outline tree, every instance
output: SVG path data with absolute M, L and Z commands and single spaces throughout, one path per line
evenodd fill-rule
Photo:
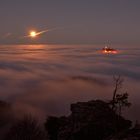
M 131 105 L 130 101 L 129 103 L 128 100 L 128 96 L 129 96 L 127 92 L 122 94 L 117 94 L 116 97 L 116 103 L 118 106 L 118 115 L 120 116 L 122 113 L 122 108 L 125 107 L 130 107 Z
M 118 93 L 121 92 L 121 89 L 123 85 L 124 80 L 120 75 L 118 76 L 114 76 L 113 78 L 115 83 L 115 87 L 114 88 L 112 100 L 110 102 L 112 110 L 116 112 L 117 114 L 118 112 L 119 117 L 122 113 L 122 108 L 125 107 L 130 107 L 131 103 L 129 102 L 128 101 L 128 96 L 129 96 L 127 92 L 123 93 Z
M 116 96 L 118 91 L 122 88 L 123 80 L 120 75 L 118 76 L 113 76 L 113 77 L 115 84 L 114 91 L 113 92 L 113 96 L 111 102 L 112 106 L 112 110 L 115 110 L 116 108 L 115 103 L 116 105 Z
M 10 130 L 7 134 L 5 140 L 46 140 L 46 136 L 43 130 L 41 129 L 36 120 L 30 117 L 26 117 L 22 120 L 19 120 L 16 124 L 12 126 Z

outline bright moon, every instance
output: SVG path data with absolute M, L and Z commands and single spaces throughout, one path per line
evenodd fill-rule
M 35 31 L 31 31 L 30 33 L 30 37 L 34 38 L 35 36 L 36 38 L 37 34 Z

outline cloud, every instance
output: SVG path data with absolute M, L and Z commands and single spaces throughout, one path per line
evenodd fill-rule
M 97 84 L 101 86 L 107 86 L 108 85 L 107 82 L 106 82 L 102 79 L 96 78 L 89 76 L 91 77 L 87 76 L 72 76 L 71 79 L 74 80 L 80 80 L 91 83 L 92 84 Z
M 11 34 L 10 32 L 5 34 L 0 38 L 3 39 L 7 39 L 12 36 L 12 32 Z
M 26 71 L 29 70 L 25 67 L 23 66 L 25 65 L 14 63 L 16 62 L 0 62 L 0 69 L 6 69 L 4 70 L 9 69 L 17 71 Z
M 26 45 L 24 46 L 6 46 L 0 47 L 0 54 L 1 58 L 0 63 L 0 95 L 1 99 L 7 100 L 13 104 L 15 112 L 31 113 L 35 115 L 40 114 L 39 116 L 54 115 L 68 114 L 69 109 L 69 105 L 74 102 L 81 101 L 85 101 L 98 98 L 107 100 L 111 98 L 113 88 L 112 77 L 114 75 L 120 74 L 123 76 L 125 76 L 127 85 L 126 88 L 133 92 L 130 87 L 135 87 L 135 95 L 140 91 L 139 86 L 135 86 L 137 82 L 136 80 L 140 81 L 139 72 L 139 62 L 136 56 L 128 57 L 131 55 L 125 55 L 110 56 L 102 55 L 94 50 L 90 48 L 89 50 L 85 47 L 80 48 L 72 46 L 72 50 L 68 45 L 68 49 L 64 46 L 46 46 Z M 135 102 L 137 100 L 134 98 Z

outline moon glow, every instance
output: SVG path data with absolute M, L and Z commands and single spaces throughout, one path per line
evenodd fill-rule
M 37 32 L 35 31 L 31 31 L 30 33 L 30 37 L 35 38 L 37 36 Z

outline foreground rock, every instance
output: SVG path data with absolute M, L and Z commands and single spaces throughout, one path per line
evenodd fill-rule
M 98 140 L 102 140 L 107 138 L 111 135 L 115 134 L 123 130 L 124 130 L 128 129 L 131 125 L 131 121 L 127 120 L 126 120 L 122 117 L 117 115 L 108 105 L 107 103 L 99 100 L 94 101 L 84 102 L 80 102 L 71 105 L 71 115 L 67 117 L 59 117 L 61 118 L 53 117 L 49 117 L 48 120 L 45 125 L 48 132 L 51 140 Z
M 140 140 L 140 125 L 138 124 L 136 124 L 134 128 L 130 129 L 120 132 L 115 135 L 110 137 L 108 140 Z

